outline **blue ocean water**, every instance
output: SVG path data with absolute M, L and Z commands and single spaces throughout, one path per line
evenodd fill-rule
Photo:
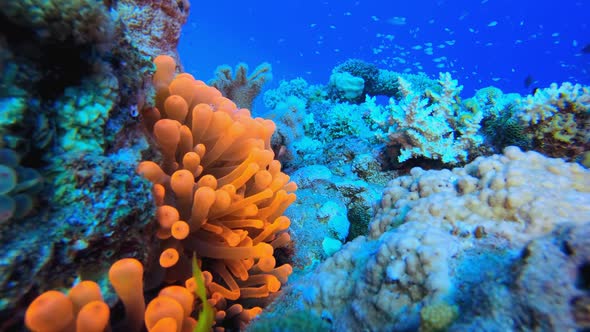
M 462 97 L 472 96 L 475 90 L 492 85 L 506 92 L 529 93 L 536 87 L 547 87 L 551 83 L 569 81 L 573 83 L 590 84 L 590 50 L 583 51 L 585 47 L 590 48 L 590 1 L 574 0 L 558 1 L 460 0 L 412 1 L 363 1 L 357 0 L 335 1 L 239 1 L 220 0 L 208 2 L 193 2 L 189 19 L 183 30 L 179 50 L 186 71 L 196 74 L 201 79 L 211 79 L 216 66 L 226 64 L 233 66 L 242 60 L 252 68 L 265 61 L 272 63 L 274 80 L 266 87 L 274 87 L 283 79 L 303 78 L 312 83 L 326 83 L 333 67 L 350 58 L 358 58 L 393 71 L 414 73 L 423 72 L 432 77 L 437 77 L 439 72 L 450 72 L 464 87 Z

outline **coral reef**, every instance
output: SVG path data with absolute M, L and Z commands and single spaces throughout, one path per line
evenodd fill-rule
M 4 268 L 0 281 L 0 330 L 18 330 L 22 324 L 23 306 L 41 291 L 53 288 L 69 288 L 79 277 L 95 280 L 102 287 L 105 300 L 112 305 L 115 299 L 105 283 L 108 266 L 115 260 L 114 254 L 134 256 L 147 264 L 154 243 L 149 226 L 153 211 L 148 183 L 133 171 L 148 147 L 137 118 L 137 106 L 149 92 L 143 82 L 152 69 L 151 56 L 166 51 L 174 55 L 180 27 L 188 14 L 185 7 L 182 16 L 177 1 L 116 1 L 109 9 L 102 1 L 46 1 L 29 0 L 7 3 L 0 10 L 4 24 L 0 30 L 0 149 L 15 151 L 18 164 L 2 160 L 3 165 L 17 172 L 18 182 L 7 194 L 16 204 L 12 217 L 0 225 L 1 263 Z M 166 19 L 142 25 L 143 29 L 126 23 L 132 22 L 139 8 L 156 16 L 154 8 L 166 9 Z M 166 21 L 175 16 L 174 29 L 162 30 L 155 25 Z M 145 39 L 159 39 L 148 48 Z M 36 186 L 40 178 L 44 188 Z M 156 36 L 166 31 L 165 38 Z
M 270 314 L 279 315 L 293 307 L 313 311 L 331 323 L 331 330 L 411 330 L 433 328 L 448 325 L 448 330 L 484 329 L 485 324 L 518 324 L 516 328 L 525 330 L 539 325 L 553 330 L 580 327 L 566 312 L 575 308 L 573 303 L 563 299 L 578 299 L 583 292 L 573 289 L 578 271 L 583 268 L 584 236 L 580 235 L 560 246 L 562 234 L 586 234 L 590 217 L 590 173 L 579 165 L 545 157 L 535 152 L 523 152 L 515 147 L 508 147 L 503 154 L 479 158 L 464 167 L 452 170 L 426 171 L 415 167 L 410 175 L 393 179 L 384 192 L 380 207 L 370 226 L 370 236 L 361 236 L 345 244 L 341 250 L 319 265 L 314 272 L 300 278 L 273 303 Z M 545 269 L 528 269 L 539 264 L 530 261 L 528 252 L 547 252 L 546 245 L 571 254 L 554 256 L 566 259 L 569 273 L 561 273 L 568 281 L 552 283 L 554 292 L 542 294 L 543 283 L 523 283 L 526 278 L 543 278 Z M 428 314 L 434 307 L 442 304 L 462 314 Z M 468 310 L 479 311 L 483 302 L 487 309 L 487 321 L 478 320 L 479 313 L 464 314 Z M 507 299 L 507 284 L 527 288 Z M 538 312 L 535 321 L 519 318 L 531 310 Z M 534 274 L 526 277 L 508 272 L 516 270 Z M 441 317 L 441 321 L 426 323 L 425 318 Z M 552 312 L 548 303 L 562 303 Z M 545 243 L 541 248 L 535 241 Z
M 438 79 L 386 70 L 359 59 L 350 59 L 334 68 L 326 85 L 311 85 L 302 78 L 280 82 L 278 89 L 265 92 L 264 101 L 272 120 L 252 117 L 251 105 L 271 76 L 271 64 L 264 63 L 249 74 L 247 65 L 220 66 L 209 86 L 183 71 L 176 47 L 190 8 L 188 0 L 134 0 L 100 1 L 25 0 L 4 2 L 0 10 L 0 208 L 0 331 L 43 330 L 186 331 L 224 330 L 281 331 L 353 331 L 590 330 L 590 170 L 590 87 L 579 84 L 555 84 L 524 97 L 491 87 L 479 90 L 471 99 L 460 99 L 462 86 L 447 73 L 440 73 Z

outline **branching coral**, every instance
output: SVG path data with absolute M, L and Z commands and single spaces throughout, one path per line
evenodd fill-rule
M 256 67 L 252 73 L 248 76 L 248 66 L 244 63 L 239 63 L 235 69 L 235 77 L 233 77 L 231 67 L 226 65 L 218 67 L 216 71 L 216 78 L 209 82 L 210 85 L 216 88 L 227 98 L 235 102 L 238 107 L 243 108 L 252 109 L 253 101 L 260 93 L 263 85 L 272 78 L 272 66 L 268 63 L 263 63 Z
M 418 91 L 414 90 L 410 83 L 399 77 L 399 89 L 404 98 L 398 103 L 391 99 L 388 109 L 388 123 L 380 122 L 391 127 L 386 128 L 389 145 L 402 145 L 398 161 L 403 162 L 411 158 L 423 156 L 429 159 L 437 159 L 450 164 L 466 161 L 469 150 L 482 143 L 483 139 L 478 133 L 482 116 L 481 112 L 474 112 L 462 109 L 457 99 L 462 87 L 457 85 L 457 80 L 452 80 L 449 73 L 440 73 L 439 82 L 443 90 L 439 93 L 427 89 L 427 99 Z
M 273 253 L 275 249 L 287 245 L 290 240 L 287 230 L 290 220 L 282 215 L 285 210 L 295 199 L 296 185 L 284 174 L 270 147 L 270 139 L 275 127 L 273 121 L 250 117 L 248 109 L 238 109 L 232 101 L 222 96 L 220 92 L 187 74 L 175 75 L 175 64 L 172 58 L 160 55 L 155 61 L 157 68 L 154 78 L 156 93 L 156 107 L 144 112 L 146 122 L 160 148 L 163 158 L 161 166 L 151 161 L 142 162 L 137 170 L 153 183 L 153 194 L 157 206 L 158 236 L 162 239 L 160 263 L 166 270 L 166 279 L 170 281 L 184 281 L 191 278 L 190 258 L 194 250 L 201 259 L 210 299 L 218 311 L 216 318 L 220 322 L 225 318 L 238 318 L 238 323 L 247 322 L 261 310 L 257 307 L 246 309 L 236 301 L 243 299 L 264 298 L 277 291 L 286 280 L 292 269 L 287 263 L 278 267 Z
M 521 125 L 526 126 L 534 138 L 534 147 L 552 156 L 572 158 L 582 154 L 590 148 L 590 87 L 565 82 L 560 86 L 554 83 L 548 88 L 539 90 L 533 95 L 529 95 L 525 98 L 518 101 L 516 115 Z

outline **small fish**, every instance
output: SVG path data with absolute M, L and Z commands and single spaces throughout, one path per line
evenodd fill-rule
M 400 17 L 396 16 L 387 20 L 387 24 L 388 23 L 392 25 L 404 25 L 408 22 L 406 22 L 406 17 Z
M 582 53 L 586 54 L 590 54 L 590 43 L 588 44 L 586 44 L 581 50 Z
M 489 27 L 493 27 L 497 25 L 498 23 L 497 21 L 493 21 L 489 23 L 488 26 Z

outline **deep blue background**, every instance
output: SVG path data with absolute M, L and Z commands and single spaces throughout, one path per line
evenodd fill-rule
M 474 90 L 494 84 L 506 92 L 529 93 L 533 86 L 546 87 L 552 82 L 570 81 L 590 85 L 590 54 L 582 54 L 581 49 L 590 43 L 590 0 L 570 0 L 552 1 L 514 0 L 358 1 L 350 0 L 312 1 L 238 1 L 217 0 L 208 2 L 192 1 L 189 20 L 184 28 L 179 49 L 185 70 L 204 80 L 212 79 L 215 68 L 223 63 L 233 66 L 242 60 L 252 69 L 265 60 L 272 64 L 274 79 L 267 87 L 276 86 L 281 79 L 305 78 L 309 83 L 326 83 L 332 67 L 352 57 L 375 63 L 382 68 L 415 73 L 422 71 L 434 78 L 441 71 L 449 71 L 465 87 L 461 96 L 471 96 Z M 529 89 L 524 86 L 524 80 L 530 74 L 535 81 Z M 394 17 L 405 17 L 405 24 L 396 24 L 390 20 Z M 425 53 L 428 43 L 432 43 L 432 55 Z

